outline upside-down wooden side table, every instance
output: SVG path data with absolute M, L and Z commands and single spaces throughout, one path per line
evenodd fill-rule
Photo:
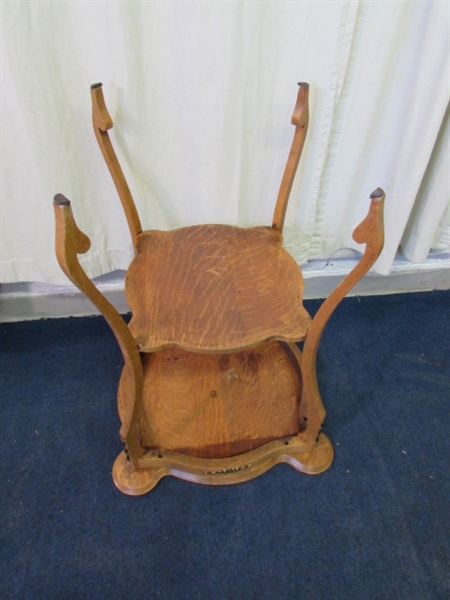
M 312 321 L 303 306 L 303 279 L 298 265 L 282 246 L 282 231 L 287 204 L 308 127 L 308 84 L 300 83 L 292 121 L 295 133 L 276 204 L 272 226 L 245 228 L 223 225 L 197 225 L 169 231 L 144 230 L 108 134 L 113 122 L 106 108 L 101 83 L 91 86 L 94 131 L 124 208 L 136 253 L 126 275 L 125 292 L 133 317 L 128 325 L 82 270 L 77 255 L 90 249 L 90 239 L 77 228 L 69 201 L 59 193 L 54 200 L 56 220 L 56 253 L 60 266 L 72 282 L 98 307 L 110 326 L 120 346 L 125 362 L 118 389 L 118 410 L 121 421 L 120 435 L 124 448 L 113 465 L 114 484 L 125 494 L 140 495 L 150 491 L 165 474 L 208 485 L 234 484 L 254 478 L 281 461 L 306 474 L 319 474 L 329 467 L 334 457 L 330 440 L 320 431 L 325 415 L 316 377 L 316 352 L 325 324 L 339 302 L 372 266 L 382 249 L 384 192 L 378 188 L 372 195 L 368 215 L 352 234 L 356 242 L 367 244 L 360 262 L 323 303 Z M 304 341 L 303 354 L 295 344 Z

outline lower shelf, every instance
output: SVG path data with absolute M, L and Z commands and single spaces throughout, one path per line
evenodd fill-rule
M 170 475 L 193 482 L 210 485 L 224 485 L 238 483 L 254 478 L 281 462 L 287 463 L 300 472 L 311 474 L 320 473 L 329 467 L 333 458 L 333 450 L 328 438 L 322 435 L 313 443 L 318 433 L 318 425 L 311 439 L 310 416 L 301 401 L 303 390 L 301 368 L 302 354 L 295 345 L 282 342 L 270 342 L 250 350 L 227 354 L 198 354 L 174 348 L 141 355 L 144 379 L 142 398 L 138 407 L 129 403 L 132 396 L 132 383 L 129 372 L 125 367 L 119 384 L 118 409 L 122 422 L 133 417 L 138 426 L 140 451 L 131 464 L 124 453 L 120 454 L 114 465 L 113 476 L 116 486 L 125 494 L 140 495 L 150 491 L 163 476 Z
M 302 392 L 302 383 L 300 367 L 301 353 L 295 345 L 273 342 L 248 351 L 229 354 L 198 354 L 175 349 L 170 349 L 148 354 L 142 356 L 144 383 L 140 421 L 140 444 L 146 450 L 171 451 L 198 458 L 224 458 L 249 452 L 272 441 L 298 434 L 304 424 L 300 415 L 300 403 Z M 131 386 L 128 378 L 129 372 L 124 369 L 119 387 L 118 402 L 119 414 L 123 422 L 128 407 L 127 402 L 131 395 Z

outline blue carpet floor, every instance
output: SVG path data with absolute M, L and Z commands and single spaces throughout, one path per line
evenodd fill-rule
M 370 599 L 441 600 L 450 598 L 450 292 L 345 299 L 326 327 L 319 353 L 318 374 L 327 414 L 324 430 L 335 446 L 335 459 L 330 469 L 318 477 L 305 476 L 282 464 L 255 480 L 233 487 L 205 487 L 165 477 L 149 495 L 131 499 L 117 491 L 111 479 L 111 466 L 121 448 L 115 395 L 123 361 L 113 336 L 102 318 L 50 320 L 0 325 L 1 341 L 1 557 L 0 599 L 56 599 L 273 600 L 282 599 L 335 600 Z M 306 302 L 307 309 L 314 314 L 320 302 Z

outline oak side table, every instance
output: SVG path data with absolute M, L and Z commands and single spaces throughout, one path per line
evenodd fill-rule
M 124 494 L 141 495 L 151 490 L 163 476 L 170 475 L 197 483 L 212 485 L 235 484 L 257 477 L 281 461 L 306 474 L 319 474 L 329 467 L 333 459 L 332 442 L 320 431 L 325 415 L 316 377 L 316 354 L 325 323 L 344 296 L 365 275 L 380 254 L 384 243 L 383 218 L 384 192 L 379 188 L 373 192 L 368 214 L 352 233 L 355 241 L 366 245 L 362 259 L 323 303 L 313 320 L 303 307 L 303 280 L 300 268 L 283 247 L 282 231 L 288 200 L 308 128 L 308 84 L 300 82 L 292 123 L 295 127 L 294 138 L 276 202 L 272 225 L 244 228 L 227 225 L 196 225 L 169 231 L 143 230 L 130 192 L 107 132 L 114 125 L 106 108 L 101 83 L 91 86 L 94 131 L 124 208 L 136 254 L 126 274 L 125 293 L 133 315 L 128 325 L 82 270 L 77 255 L 90 249 L 90 239 L 76 226 L 70 202 L 61 194 L 55 195 L 56 253 L 60 266 L 71 281 L 98 307 L 115 335 L 125 361 L 118 391 L 118 410 L 121 421 L 120 436 L 124 447 L 113 465 L 113 480 Z M 303 352 L 296 346 L 303 341 Z

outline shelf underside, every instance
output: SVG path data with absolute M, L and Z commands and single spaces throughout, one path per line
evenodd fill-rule
M 126 296 L 133 314 L 130 329 L 142 352 L 151 352 L 165 348 L 175 347 L 196 352 L 213 353 L 231 352 L 250 348 L 271 340 L 294 342 L 304 340 L 311 320 L 303 305 L 303 278 L 298 265 L 282 246 L 282 235 L 271 227 L 257 227 L 246 229 L 223 225 L 200 225 L 169 231 L 147 231 L 139 236 L 136 256 L 129 268 L 126 279 Z

